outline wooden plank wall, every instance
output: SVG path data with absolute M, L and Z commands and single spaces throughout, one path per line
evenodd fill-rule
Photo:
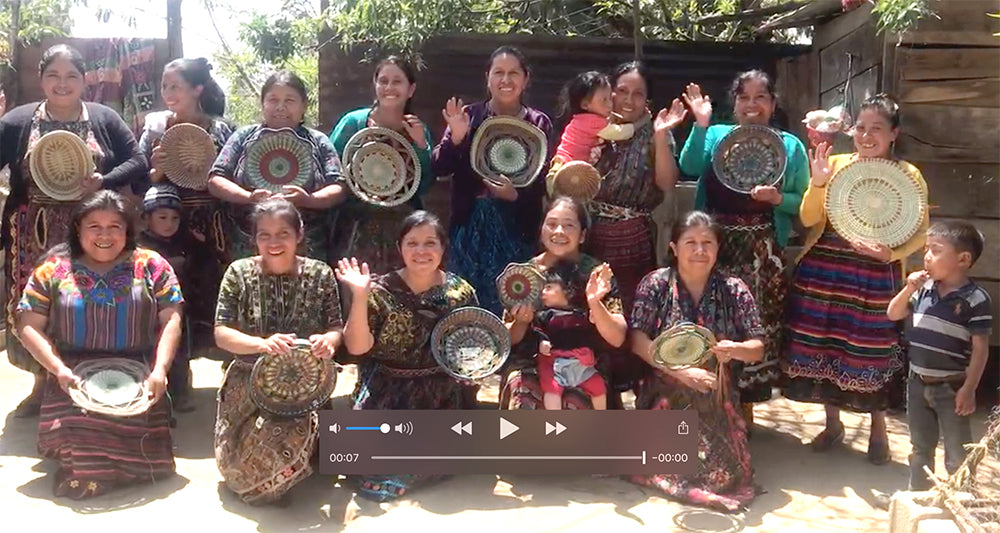
M 929 188 L 932 220 L 962 219 L 972 222 L 986 237 L 986 249 L 972 271 L 976 281 L 989 290 L 993 298 L 995 317 L 1000 317 L 1000 133 L 1000 38 L 991 35 L 1000 31 L 1000 20 L 987 17 L 986 12 L 997 12 L 997 2 L 992 0 L 937 0 L 931 5 L 940 17 L 923 20 L 916 30 L 900 37 L 900 46 L 892 39 L 885 45 L 892 48 L 892 63 L 886 65 L 891 91 L 900 99 L 903 130 L 897 145 L 897 154 L 920 168 Z M 999 344 L 1000 327 L 994 327 L 993 344 Z
M 502 44 L 514 45 L 525 53 L 533 70 L 525 101 L 548 113 L 555 123 L 553 135 L 556 141 L 566 118 L 556 114 L 558 94 L 563 84 L 579 72 L 590 70 L 609 71 L 619 63 L 633 59 L 634 44 L 628 39 L 571 38 L 523 35 L 483 35 L 465 34 L 434 37 L 427 42 L 420 53 L 424 64 L 418 75 L 418 86 L 413 102 L 413 112 L 428 123 L 436 142 L 445 128 L 440 111 L 448 97 L 460 96 L 469 104 L 486 96 L 485 79 L 486 63 L 491 52 Z M 809 47 L 744 43 L 687 42 L 650 42 L 643 46 L 643 58 L 650 70 L 652 108 L 659 110 L 680 95 L 689 82 L 699 83 L 716 105 L 716 116 L 724 117 L 732 113 L 727 90 L 737 72 L 758 67 L 774 75 L 778 72 L 778 61 L 803 55 Z M 373 64 L 360 62 L 360 54 L 344 54 L 336 43 L 332 42 L 320 50 L 319 128 L 329 132 L 344 113 L 371 103 L 373 96 L 371 81 Z M 425 199 L 426 206 L 447 221 L 448 215 L 448 183 L 439 181 Z M 671 197 L 653 214 L 662 230 L 666 228 L 675 210 Z M 777 120 L 783 126 L 800 121 L 802 110 L 782 109 Z M 679 206 L 693 204 L 693 188 L 681 187 L 675 193 Z M 678 144 L 686 140 L 689 124 L 676 133 Z M 659 254 L 665 258 L 666 243 L 660 238 Z

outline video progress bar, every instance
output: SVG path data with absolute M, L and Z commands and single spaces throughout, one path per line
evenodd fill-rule
M 492 456 L 478 455 L 467 456 L 457 455 L 423 456 L 387 455 L 383 456 L 371 456 L 371 460 L 641 460 L 642 464 L 646 464 L 646 453 L 644 450 L 642 455 L 632 456 L 561 456 L 497 455 Z

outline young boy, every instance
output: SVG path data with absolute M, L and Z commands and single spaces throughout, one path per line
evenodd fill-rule
M 607 396 L 606 385 L 602 377 L 595 368 L 596 360 L 592 347 L 599 343 L 596 328 L 589 318 L 589 312 L 583 307 L 574 305 L 575 295 L 568 284 L 570 267 L 561 264 L 546 271 L 546 282 L 541 295 L 542 309 L 536 313 L 533 328 L 541 338 L 537 365 L 545 410 L 559 410 L 562 406 L 562 395 L 565 387 L 578 387 L 591 398 L 595 410 L 607 409 Z
M 165 258 L 172 266 L 183 290 L 187 273 L 191 266 L 187 265 L 187 251 L 191 249 L 186 232 L 181 231 L 181 200 L 177 189 L 168 183 L 153 184 L 147 191 L 143 200 L 143 216 L 147 227 L 138 236 L 138 243 L 143 247 L 154 250 Z M 168 389 L 173 405 L 173 409 L 179 412 L 189 412 L 195 410 L 191 397 L 190 354 L 187 345 L 188 328 L 185 320 L 183 344 L 176 353 L 168 374 Z
M 893 320 L 902 320 L 912 313 L 912 322 L 907 332 L 910 372 L 907 383 L 907 411 L 911 442 L 909 490 L 927 490 L 933 486 L 922 467 L 934 468 L 935 451 L 940 434 L 944 441 L 946 470 L 950 473 L 956 472 L 966 455 L 965 444 L 972 442 L 970 416 L 975 410 L 975 394 L 986 363 L 992 322 L 990 297 L 986 291 L 968 279 L 968 272 L 984 250 L 984 239 L 977 229 L 966 222 L 936 222 L 927 232 L 923 270 L 910 275 L 905 286 L 890 302 L 886 315 Z

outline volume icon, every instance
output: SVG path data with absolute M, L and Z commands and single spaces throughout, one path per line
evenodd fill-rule
M 394 430 L 398 433 L 409 435 L 412 435 L 413 431 L 413 426 L 412 421 L 407 421 L 407 422 L 395 425 Z
M 329 426 L 329 430 L 334 433 L 339 433 L 340 429 L 341 431 L 341 427 L 338 423 L 332 424 L 334 425 Z

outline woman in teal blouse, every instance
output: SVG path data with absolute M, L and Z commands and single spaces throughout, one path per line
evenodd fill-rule
M 772 387 L 780 375 L 778 359 L 784 299 L 787 292 L 783 252 L 809 180 L 809 166 L 804 144 L 791 133 L 780 131 L 787 155 L 785 174 L 778 186 L 757 186 L 748 194 L 734 192 L 723 185 L 713 171 L 712 159 L 717 146 L 736 125 L 710 125 L 712 111 L 710 97 L 701 94 L 700 86 L 690 84 L 684 97 L 696 122 L 680 155 L 680 168 L 685 175 L 699 176 L 695 208 L 711 213 L 724 227 L 724 236 L 718 260 L 719 267 L 740 278 L 749 286 L 759 307 L 765 335 L 765 354 L 761 362 L 744 364 L 738 376 L 740 398 L 748 423 L 752 421 L 752 403 L 770 400 Z M 731 93 L 737 125 L 769 125 L 777 104 L 773 81 L 767 74 L 757 69 L 738 74 L 732 85 Z
M 402 220 L 412 212 L 423 207 L 421 199 L 434 182 L 430 161 L 431 149 L 429 142 L 431 134 L 426 125 L 415 115 L 411 113 L 410 104 L 416 88 L 415 69 L 407 62 L 398 56 L 390 56 L 376 65 L 373 80 L 376 99 L 372 106 L 354 110 L 343 116 L 329 137 L 343 161 L 346 144 L 354 134 L 367 127 L 383 127 L 400 132 L 411 141 L 421 167 L 420 184 L 414 197 L 408 203 L 395 207 L 383 207 L 372 205 L 352 196 L 341 212 L 334 239 L 334 245 L 339 257 L 355 257 L 360 261 L 367 262 L 371 271 L 383 274 L 402 267 L 395 243 Z M 345 167 L 351 162 L 344 160 Z

